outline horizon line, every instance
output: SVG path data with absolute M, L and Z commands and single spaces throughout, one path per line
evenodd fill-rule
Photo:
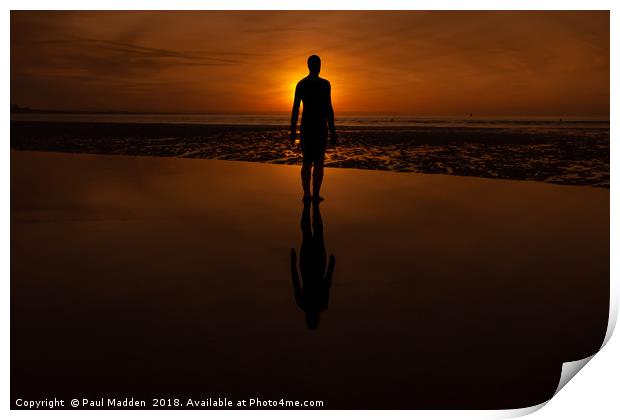
M 96 115 L 106 114 L 111 115 L 219 115 L 247 115 L 282 116 L 289 115 L 291 112 L 277 111 L 258 112 L 244 111 L 157 111 L 135 110 L 95 110 L 55 109 L 33 108 L 11 104 L 10 114 L 73 114 Z M 474 114 L 470 113 L 456 114 L 423 114 L 396 112 L 349 111 L 341 111 L 337 114 L 344 115 L 387 116 L 420 117 L 420 118 L 431 117 L 455 117 L 472 118 L 491 117 L 495 118 L 506 117 L 529 118 L 527 117 L 540 118 L 573 118 L 577 117 L 600 118 L 605 118 L 608 122 L 610 119 L 610 114 L 606 115 L 598 114 Z

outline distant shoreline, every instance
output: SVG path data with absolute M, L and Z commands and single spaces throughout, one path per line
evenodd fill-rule
M 199 113 L 177 112 L 147 112 L 125 111 L 97 111 L 75 110 L 48 110 L 42 109 L 20 108 L 14 109 L 12 106 L 11 110 L 11 114 L 56 114 L 79 115 L 199 115 Z M 215 112 L 210 114 L 216 114 Z
M 439 127 L 443 129 L 493 128 L 522 129 L 550 129 L 569 130 L 582 128 L 609 130 L 610 124 L 607 120 L 584 117 L 575 117 L 571 119 L 560 118 L 490 117 L 451 117 L 447 116 L 423 117 L 400 115 L 360 115 L 344 114 L 336 117 L 336 129 L 369 127 L 374 128 L 425 128 Z M 85 123 L 122 124 L 172 124 L 234 126 L 280 126 L 288 128 L 290 124 L 289 116 L 282 114 L 171 114 L 99 113 L 82 113 L 74 114 L 62 112 L 50 114 L 46 113 L 26 112 L 24 113 L 11 113 L 11 122 L 44 122 L 53 123 L 58 122 L 70 124 Z
M 567 122 L 584 121 L 606 123 L 610 122 L 610 116 L 592 115 L 489 115 L 452 114 L 438 115 L 422 115 L 402 113 L 364 112 L 357 112 L 339 112 L 338 114 L 346 118 L 351 117 L 360 117 L 365 118 L 376 117 L 385 118 L 430 120 L 437 119 L 457 119 L 477 121 L 486 120 L 500 121 L 504 120 L 509 121 L 563 121 Z M 36 108 L 20 107 L 15 108 L 12 104 L 10 113 L 17 115 L 23 114 L 46 115 L 107 115 L 164 116 L 168 115 L 177 116 L 251 116 L 290 117 L 288 112 L 266 112 L 262 113 L 250 112 L 166 112 L 140 111 L 123 111 L 119 110 L 113 111 L 79 110 L 37 109 Z

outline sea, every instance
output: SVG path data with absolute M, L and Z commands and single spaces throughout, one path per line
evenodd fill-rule
M 509 116 L 498 117 L 492 116 L 432 116 L 345 114 L 336 117 L 336 125 L 347 127 L 399 127 L 484 128 L 562 129 L 581 128 L 609 128 L 609 119 L 600 117 L 562 116 L 551 116 L 539 117 L 521 116 L 517 117 Z M 290 115 L 286 114 L 169 114 L 79 113 L 11 113 L 11 120 L 16 121 L 82 122 L 113 123 L 140 123 L 145 124 L 154 123 L 177 124 L 236 125 L 276 126 L 287 126 L 290 122 Z

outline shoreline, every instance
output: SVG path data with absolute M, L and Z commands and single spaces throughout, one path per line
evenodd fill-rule
M 435 178 L 454 178 L 474 181 L 491 182 L 505 182 L 523 184 L 529 183 L 534 185 L 543 184 L 564 188 L 592 188 L 597 191 L 602 189 L 609 191 L 609 186 L 603 187 L 591 185 L 582 185 L 555 183 L 524 179 L 497 178 L 469 175 L 460 175 L 437 173 L 432 173 L 397 171 L 350 167 L 338 167 L 325 165 L 325 169 L 333 169 L 366 173 L 386 173 L 391 175 L 432 177 Z M 11 148 L 11 153 L 40 153 L 52 155 L 67 156 L 83 156 L 86 158 L 111 157 L 124 159 L 141 159 L 154 160 L 159 159 L 183 161 L 185 160 L 206 161 L 211 161 L 225 163 L 254 164 L 277 167 L 284 166 L 294 166 L 301 167 L 301 163 L 296 163 L 284 164 L 268 162 L 207 158 L 184 156 L 167 156 L 132 154 L 114 154 L 79 152 L 73 152 L 50 150 L 29 150 L 15 149 Z
M 609 189 L 609 130 L 604 128 L 490 128 L 468 127 L 463 128 L 435 127 L 347 127 L 338 128 L 340 143 L 335 147 L 327 146 L 325 167 L 368 169 L 399 172 L 454 175 L 517 180 L 527 180 L 567 185 L 586 185 Z M 39 122 L 11 121 L 11 150 L 20 150 L 117 155 L 173 157 L 227 160 L 295 165 L 301 163 L 301 152 L 298 145 L 292 147 L 288 138 L 288 129 L 283 126 L 165 123 Z

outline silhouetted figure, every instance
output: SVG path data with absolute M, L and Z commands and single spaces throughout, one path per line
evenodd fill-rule
M 328 81 L 319 77 L 321 62 L 319 56 L 313 55 L 308 58 L 309 75 L 300 81 L 296 87 L 291 119 L 290 138 L 293 143 L 296 138 L 296 129 L 300 103 L 303 102 L 303 109 L 300 127 L 300 134 L 303 162 L 301 173 L 302 185 L 304 193 L 304 200 L 307 201 L 311 199 L 320 200 L 319 194 L 324 172 L 323 169 L 328 127 L 330 132 L 331 142 L 334 146 L 338 142 L 334 122 L 334 113 L 331 101 L 331 85 Z M 310 180 L 312 174 L 313 190 L 311 196 L 310 189 Z M 313 164 L 315 169 L 311 175 Z
M 297 257 L 294 249 L 291 249 L 291 273 L 296 304 L 306 313 L 306 323 L 308 328 L 313 330 L 318 328 L 320 313 L 327 310 L 329 295 L 335 263 L 335 255 L 330 255 L 328 265 L 327 261 L 323 233 L 323 227 L 318 200 L 313 203 L 313 219 L 311 223 L 310 210 L 311 206 L 309 202 L 305 202 L 302 213 L 301 226 L 303 236 L 299 259 L 299 267 L 302 281 L 300 282 L 297 266 Z

